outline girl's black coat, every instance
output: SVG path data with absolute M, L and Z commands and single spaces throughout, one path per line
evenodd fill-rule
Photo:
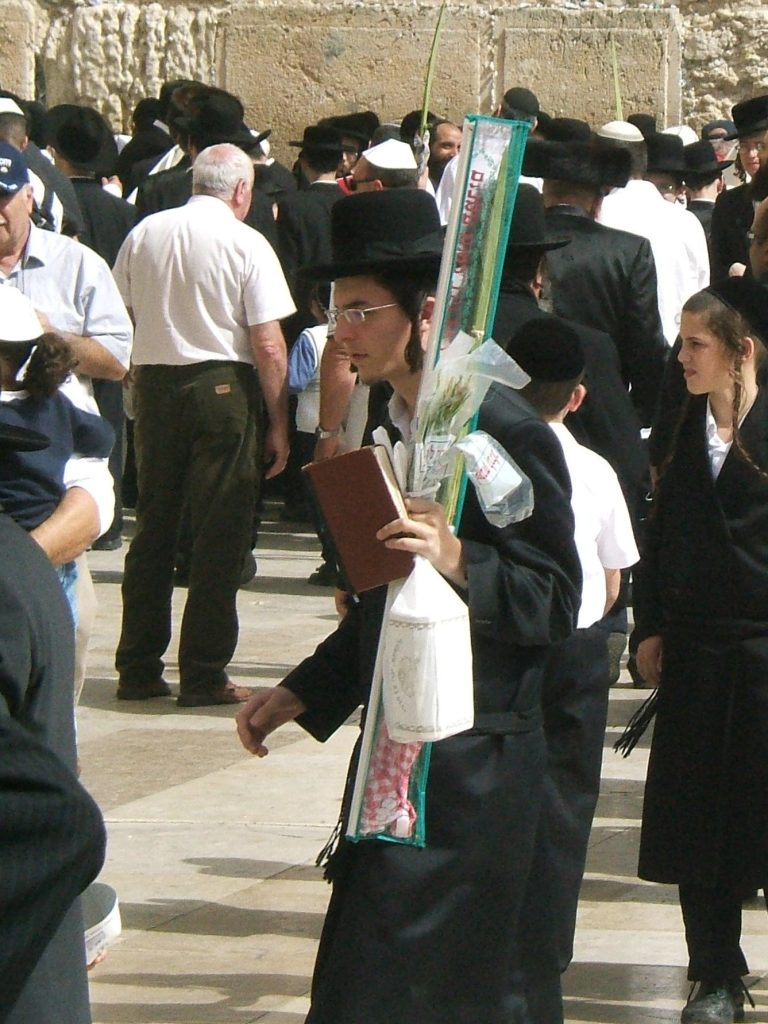
M 768 483 L 732 446 L 716 481 L 712 479 L 705 435 L 706 396 L 691 399 L 655 504 L 635 591 L 635 613 L 641 638 L 660 633 L 664 640 L 662 677 L 645 795 L 639 869 L 640 877 L 661 882 L 712 885 L 722 880 L 749 887 L 762 886 L 768 877 Z M 768 395 L 762 389 L 740 430 L 744 446 L 756 465 L 768 470 Z

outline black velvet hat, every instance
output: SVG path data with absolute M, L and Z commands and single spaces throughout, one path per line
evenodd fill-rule
M 92 107 L 69 104 L 60 104 L 50 109 L 46 116 L 46 139 L 63 158 L 76 167 L 102 175 L 112 175 L 117 160 L 118 152 L 113 133 L 103 116 Z
M 342 152 L 342 138 L 339 130 L 329 125 L 318 124 L 318 125 L 307 126 L 304 130 L 302 140 L 289 141 L 289 146 L 298 147 L 302 150 L 307 150 L 319 152 L 338 152 L 340 160 Z
M 688 183 L 695 184 L 701 181 L 709 180 L 732 165 L 733 161 L 718 161 L 716 154 L 711 142 L 702 140 L 684 147 L 684 157 L 685 163 L 684 180 Z
M 763 131 L 768 130 L 768 95 L 757 96 L 736 104 L 732 109 L 732 119 L 735 125 L 735 132 L 729 134 L 726 138 L 733 139 Z
M 560 318 L 553 317 L 537 317 L 527 322 L 514 334 L 505 350 L 534 381 L 557 383 L 575 380 L 585 371 L 585 360 L 581 340 L 572 327 Z
M 365 148 L 369 143 L 373 133 L 380 123 L 378 116 L 373 111 L 363 111 L 342 115 L 338 115 L 322 119 L 320 125 L 329 125 L 339 130 L 343 136 L 358 140 L 361 144 L 360 149 Z
M 522 87 L 513 87 L 504 93 L 502 101 L 502 117 L 509 119 L 536 119 L 540 113 L 540 105 L 537 96 L 529 89 Z
M 356 193 L 342 199 L 333 206 L 331 216 L 331 234 L 333 261 L 301 269 L 304 278 L 331 280 L 348 276 L 361 276 L 389 269 L 402 269 L 402 273 L 439 270 L 443 247 L 443 233 L 434 199 L 421 189 L 395 189 L 376 192 Z
M 647 159 L 647 171 L 652 172 L 665 173 L 682 178 L 685 168 L 684 147 L 681 138 L 675 135 L 658 133 L 646 137 Z
M 195 106 L 194 113 L 190 116 L 177 118 L 175 124 L 179 128 L 198 144 L 199 149 L 223 143 L 232 143 L 248 153 L 257 148 L 261 142 L 271 134 L 271 129 L 254 136 L 242 121 L 242 105 L 237 98 L 222 92 L 202 96 Z
M 546 128 L 545 136 L 547 140 L 562 142 L 589 142 L 592 136 L 592 129 L 586 121 L 580 119 L 565 117 L 552 118 Z
M 511 254 L 523 250 L 538 250 L 547 251 L 560 248 L 570 243 L 570 238 L 554 237 L 547 233 L 544 205 L 542 196 L 534 186 L 520 183 L 518 190 L 513 213 L 507 249 Z
M 705 290 L 716 297 L 725 305 L 739 313 L 764 344 L 768 346 L 768 286 L 747 276 L 725 278 Z
M 627 184 L 631 171 L 631 153 L 619 147 L 596 139 L 590 142 L 540 142 L 531 139 L 526 148 L 523 164 L 523 172 L 526 176 L 547 178 L 551 180 L 558 180 L 595 189 L 623 187 Z

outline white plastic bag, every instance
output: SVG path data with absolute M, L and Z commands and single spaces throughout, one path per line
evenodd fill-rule
M 472 658 L 468 608 L 448 583 L 426 559 L 417 556 L 413 570 L 395 599 L 384 626 L 383 644 L 382 692 L 385 719 L 390 738 L 402 743 L 440 740 L 471 728 L 474 721 Z

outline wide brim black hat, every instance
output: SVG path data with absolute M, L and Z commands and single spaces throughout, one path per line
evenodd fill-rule
M 545 131 L 540 133 L 549 141 L 558 142 L 589 142 L 592 137 L 592 129 L 586 121 L 579 119 L 567 117 L 558 117 L 551 119 Z
M 757 335 L 764 345 L 768 346 L 768 286 L 746 275 L 739 277 L 731 277 L 723 279 L 705 289 L 725 305 L 739 313 L 746 322 L 748 327 Z
M 597 139 L 587 142 L 551 142 L 530 140 L 526 148 L 523 164 L 523 175 L 557 180 L 598 190 L 605 188 L 624 187 L 628 182 L 631 171 L 631 154 L 625 149 Z
M 54 147 L 61 156 L 75 167 L 105 175 L 112 174 L 118 156 L 117 145 L 109 125 L 100 113 L 92 107 L 69 104 L 61 104 L 49 109 L 45 119 L 45 130 L 47 142 Z
M 515 202 L 507 247 L 507 252 L 516 253 L 527 250 L 536 250 L 547 251 L 561 248 L 570 242 L 569 238 L 552 236 L 547 230 L 543 198 L 534 186 L 524 183 L 519 185 Z
M 289 146 L 319 152 L 342 152 L 342 136 L 340 130 L 330 125 L 319 124 L 305 127 L 302 140 L 295 140 L 288 142 Z
M 196 142 L 199 149 L 226 143 L 234 144 L 245 151 L 250 151 L 254 149 L 271 134 L 271 128 L 255 136 L 242 121 L 242 106 L 236 97 L 220 93 L 215 93 L 201 98 L 191 116 L 179 117 L 174 124 Z
M 732 107 L 732 119 L 735 125 L 735 131 L 725 137 L 730 140 L 762 131 L 768 130 L 768 95 L 762 95 L 741 102 Z
M 333 206 L 331 216 L 331 237 L 333 260 L 302 268 L 301 275 L 305 278 L 330 281 L 349 276 L 360 276 L 392 269 L 400 269 L 404 272 L 438 272 L 442 256 L 444 236 L 434 199 L 421 189 L 392 189 L 376 192 L 356 193 L 342 199 Z
M 681 177 L 686 169 L 683 143 L 679 136 L 661 133 L 656 133 L 646 137 L 647 161 L 647 170 L 651 172 L 664 173 Z
M 326 126 L 331 126 L 339 130 L 342 135 L 357 139 L 363 144 L 368 144 L 373 133 L 380 123 L 378 115 L 371 111 L 363 111 L 340 115 L 331 116 L 323 119 L 320 124 Z
M 710 178 L 731 166 L 734 161 L 727 160 L 723 161 L 718 161 L 713 145 L 707 140 L 701 140 L 684 147 L 685 170 L 684 177 L 686 181 Z
M 23 451 L 28 452 L 44 450 L 50 446 L 51 441 L 46 435 L 26 428 L 0 423 L 0 452 Z

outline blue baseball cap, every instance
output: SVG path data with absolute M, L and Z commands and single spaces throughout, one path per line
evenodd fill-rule
M 17 193 L 20 189 L 29 184 L 29 176 L 26 164 L 20 151 L 5 141 L 0 141 L 0 194 L 8 195 Z

